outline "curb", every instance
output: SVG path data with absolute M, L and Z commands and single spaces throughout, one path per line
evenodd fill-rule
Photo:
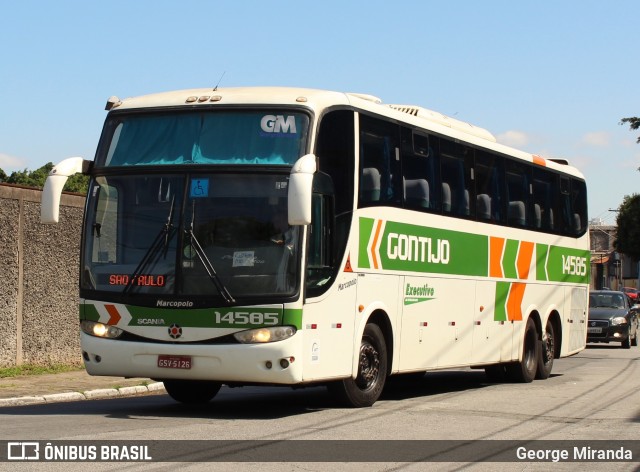
M 4 407 L 19 406 L 41 404 L 65 402 L 115 398 L 121 398 L 150 393 L 161 392 L 165 392 L 164 386 L 162 382 L 157 382 L 146 385 L 108 389 L 99 389 L 82 392 L 71 392 L 38 396 L 28 396 L 12 398 L 0 399 L 0 407 Z

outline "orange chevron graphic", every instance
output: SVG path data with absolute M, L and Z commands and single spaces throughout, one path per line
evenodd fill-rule
M 502 266 L 502 260 L 505 243 L 505 238 L 494 237 L 490 237 L 490 264 L 489 273 L 490 277 L 504 278 Z
M 507 316 L 509 320 L 514 321 L 518 321 L 522 320 L 522 311 L 521 307 L 526 287 L 526 283 L 519 283 L 515 282 L 511 284 L 511 287 L 506 304 L 507 310 Z
M 498 237 L 490 237 L 490 259 L 489 276 L 499 278 L 505 279 L 503 267 L 503 262 L 506 264 L 515 264 L 516 271 L 515 276 L 523 282 L 507 282 L 508 290 L 502 316 L 511 321 L 520 321 L 523 319 L 522 308 L 523 299 L 527 286 L 526 280 L 529 278 L 535 245 L 533 242 L 519 241 L 517 253 L 515 257 L 515 261 L 505 255 L 506 239 Z M 496 304 L 501 291 L 504 295 L 503 289 L 496 286 Z M 509 260 L 503 261 L 506 256 Z
M 529 278 L 529 273 L 531 265 L 531 261 L 533 256 L 534 247 L 534 243 L 531 242 L 521 241 L 519 247 L 517 259 L 517 266 L 518 278 L 525 280 Z
M 376 249 L 377 247 L 382 225 L 382 220 L 378 220 L 371 249 L 371 253 L 373 265 L 374 268 L 377 269 L 379 268 L 378 260 L 376 254 Z
M 121 317 L 115 306 L 116 305 L 105 304 L 105 308 L 109 314 L 110 315 L 110 319 L 108 320 L 106 324 L 109 325 L 115 325 L 120 321 Z

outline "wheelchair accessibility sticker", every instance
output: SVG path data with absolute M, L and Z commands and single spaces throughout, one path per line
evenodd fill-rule
M 209 178 L 198 178 L 196 179 L 192 179 L 191 183 L 190 192 L 190 198 L 201 198 L 209 196 Z

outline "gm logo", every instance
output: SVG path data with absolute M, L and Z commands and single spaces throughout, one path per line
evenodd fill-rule
M 294 134 L 298 131 L 296 129 L 295 116 L 271 115 L 265 115 L 261 121 L 261 129 L 267 133 L 283 133 Z
M 32 460 L 39 460 L 39 442 L 8 442 L 7 447 L 7 460 L 25 460 L 27 461 Z

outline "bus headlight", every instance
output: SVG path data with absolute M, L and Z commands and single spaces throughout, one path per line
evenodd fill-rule
M 266 343 L 280 341 L 292 337 L 296 332 L 296 328 L 291 326 L 279 326 L 275 327 L 266 327 L 254 329 L 238 332 L 233 335 L 237 341 L 247 344 L 256 343 Z
M 90 335 L 98 337 L 108 338 L 112 339 L 117 338 L 123 334 L 123 330 L 114 326 L 106 325 L 102 323 L 87 320 L 83 320 L 80 324 L 82 331 Z
M 622 325 L 627 324 L 627 322 L 626 318 L 622 317 L 615 317 L 611 320 L 611 324 L 614 326 L 618 325 Z

